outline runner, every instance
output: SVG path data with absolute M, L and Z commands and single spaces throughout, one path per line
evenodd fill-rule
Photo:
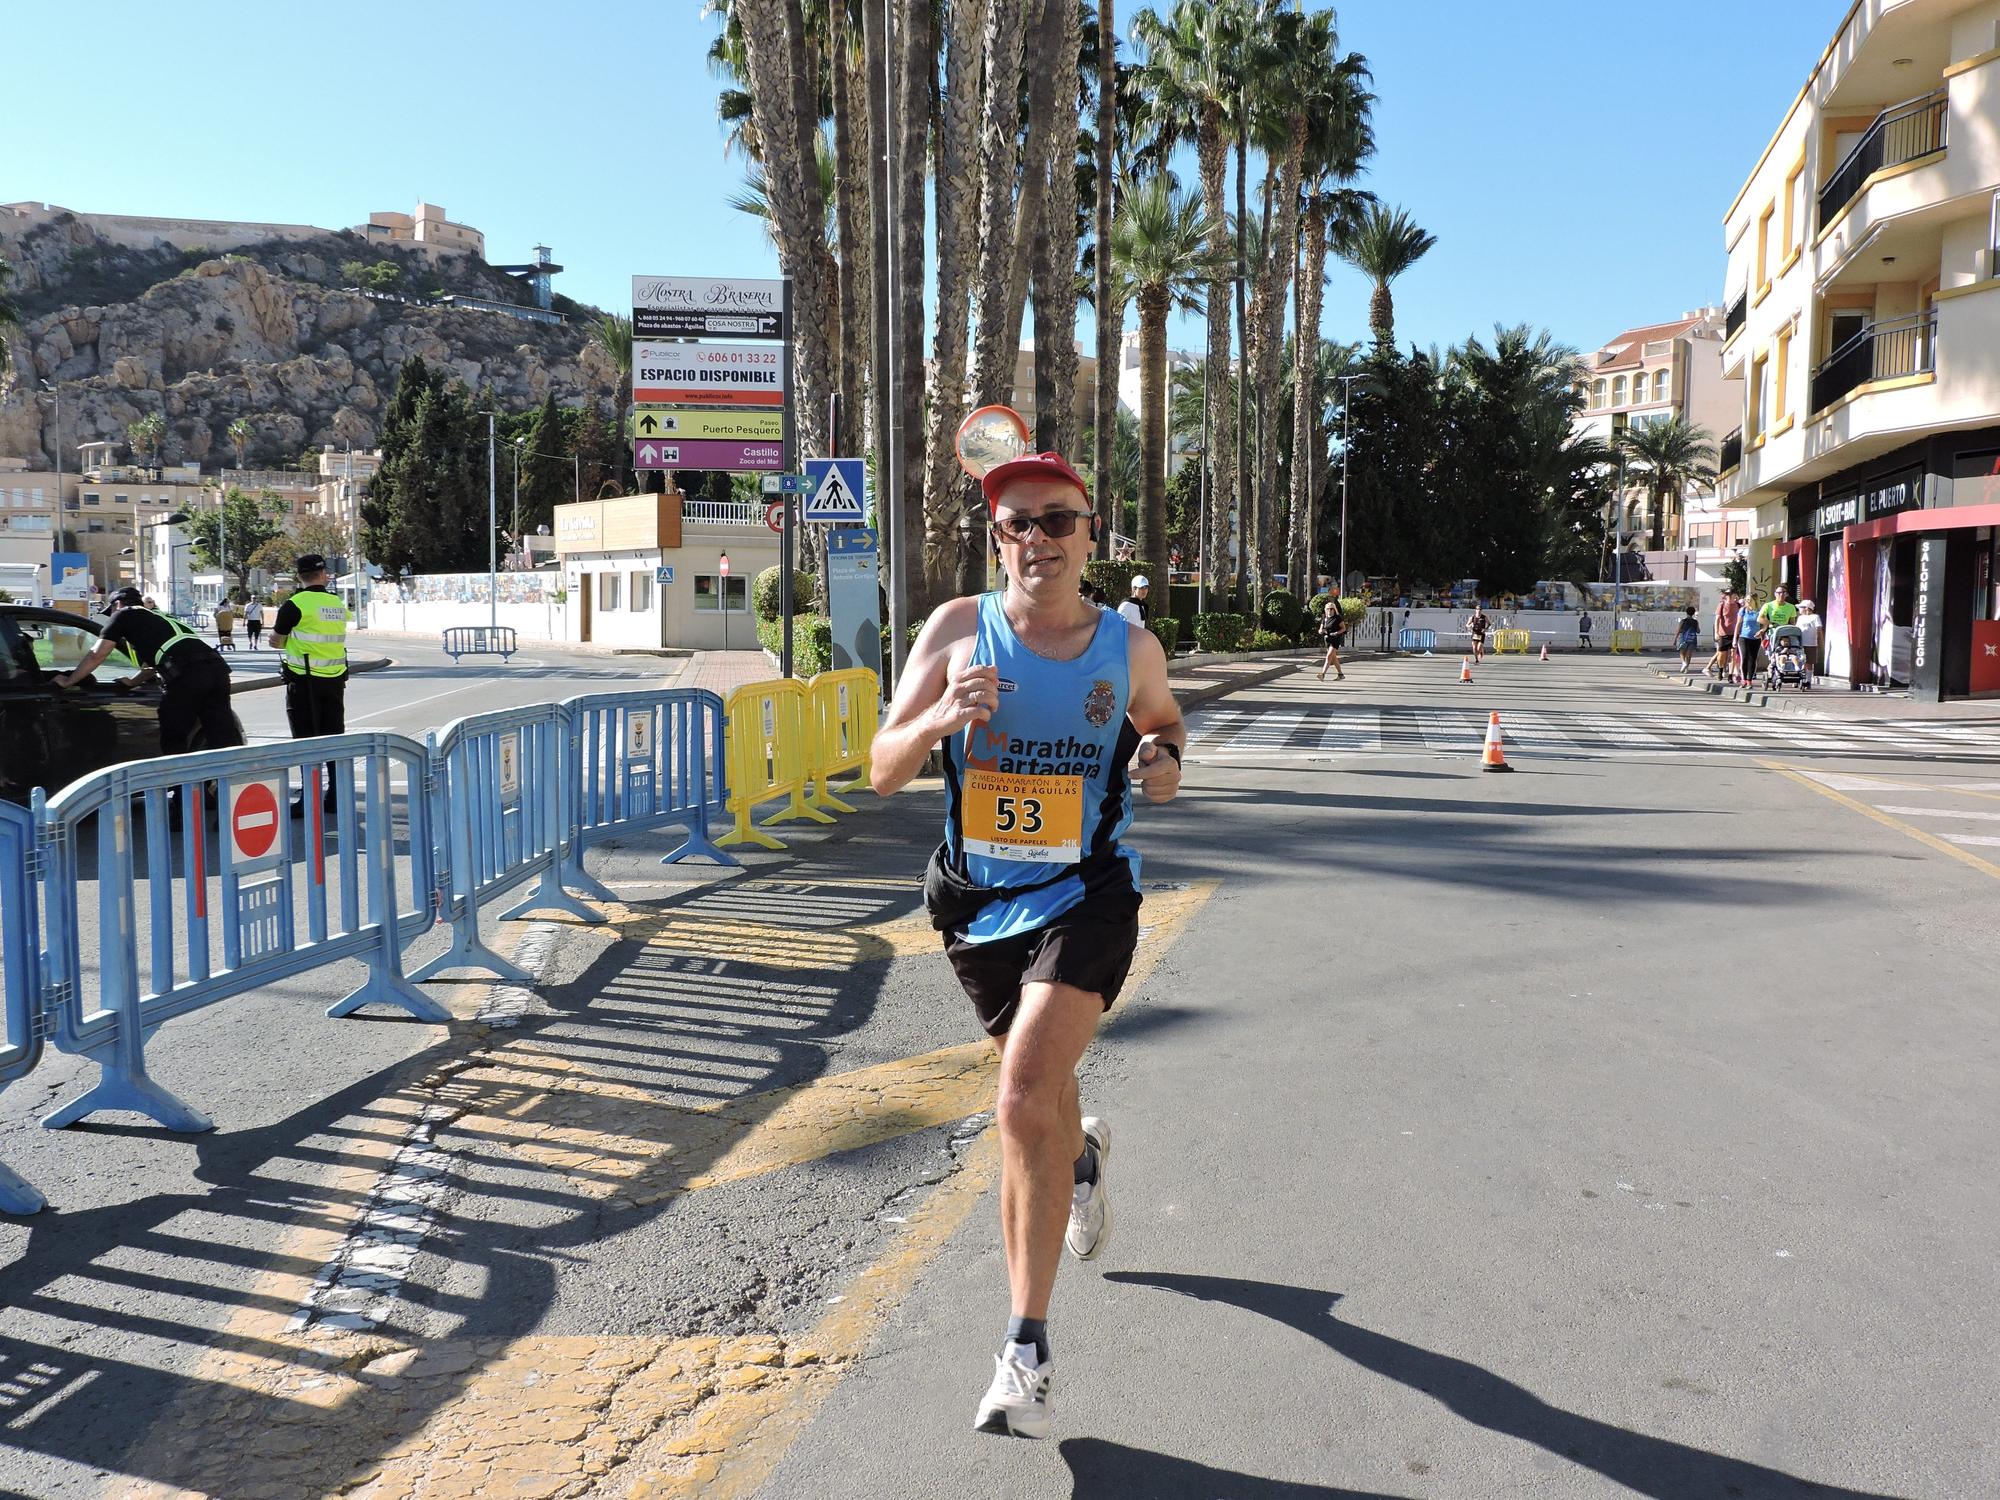
M 1700 632 L 1694 604 L 1685 606 L 1684 615 L 1677 625 L 1675 645 L 1680 657 L 1681 669 L 1685 672 L 1692 672 L 1692 656 L 1698 646 Z
M 1097 533 L 1084 483 L 1063 457 L 1045 453 L 1001 464 L 981 480 L 1010 582 L 1004 591 L 950 601 L 933 612 L 911 652 L 891 709 L 872 746 L 871 783 L 884 796 L 904 786 L 939 745 L 945 757 L 946 835 L 926 873 L 926 902 L 957 976 L 1001 1055 L 997 1110 L 1002 1155 L 1001 1216 L 1012 1312 L 990 1388 L 975 1413 L 976 1430 L 1038 1439 L 1048 1434 L 1052 1361 L 1045 1319 L 1063 1246 L 1086 1261 L 1102 1252 L 1112 1228 L 1105 1174 L 1111 1135 L 1104 1119 L 1081 1116 L 1076 1066 L 1129 971 L 1138 935 L 1138 854 L 1119 841 L 1129 825 L 1134 785 L 1152 802 L 1170 801 L 1180 787 L 1185 728 L 1169 688 L 1164 651 L 1151 632 L 1081 600 L 1077 582 Z
M 1318 675 L 1320 680 L 1324 681 L 1327 668 L 1332 667 L 1336 673 L 1336 680 L 1344 680 L 1344 671 L 1338 650 L 1345 640 L 1347 624 L 1338 595 L 1328 599 L 1322 617 L 1317 624 L 1317 631 L 1325 649 L 1325 658 Z
M 1478 601 L 1475 601 L 1474 609 L 1466 622 L 1466 630 L 1471 638 L 1473 662 L 1476 666 L 1482 660 L 1485 640 L 1489 626 L 1489 621 Z

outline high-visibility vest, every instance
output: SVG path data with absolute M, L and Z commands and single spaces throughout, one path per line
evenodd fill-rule
M 141 664 L 156 669 L 164 658 L 185 640 L 200 640 L 197 635 L 172 616 L 158 610 L 145 610 L 144 612 L 153 614 L 169 627 L 171 635 L 167 642 L 158 648 L 151 660 Z M 141 607 L 127 605 L 128 609 Z
M 283 655 L 286 668 L 296 675 L 323 678 L 339 678 L 347 673 L 345 638 L 349 616 L 345 605 L 336 595 L 314 587 L 294 592 L 289 602 L 299 610 L 300 619 L 295 628 L 287 635 Z

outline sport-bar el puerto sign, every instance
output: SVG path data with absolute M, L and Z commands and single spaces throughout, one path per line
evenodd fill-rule
M 633 276 L 632 281 L 633 333 L 640 338 L 744 337 L 782 341 L 790 334 L 785 325 L 783 284 L 781 280 L 702 277 Z
M 785 375 L 782 349 L 772 346 L 674 344 L 638 342 L 634 345 L 633 378 L 635 404 L 714 406 L 781 406 L 785 398 Z

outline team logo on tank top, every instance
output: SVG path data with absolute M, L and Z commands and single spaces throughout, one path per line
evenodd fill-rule
M 1116 708 L 1116 690 L 1111 682 L 1098 678 L 1093 683 L 1084 703 L 1084 715 L 1091 726 L 1101 728 L 1107 726 Z

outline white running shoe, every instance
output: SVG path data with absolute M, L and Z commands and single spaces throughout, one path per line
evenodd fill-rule
M 1097 1179 L 1094 1184 L 1075 1184 L 1066 1236 L 1067 1247 L 1079 1260 L 1091 1260 L 1100 1254 L 1110 1238 L 1112 1222 L 1107 1183 L 1110 1142 L 1108 1122 L 1100 1118 L 1086 1116 L 1082 1121 L 1083 1132 L 1097 1152 Z
M 996 1371 L 992 1382 L 978 1409 L 973 1430 L 999 1435 L 1033 1439 L 1045 1438 L 1049 1435 L 1051 1415 L 1050 1388 L 1054 1361 L 1038 1364 L 1030 1363 L 1035 1353 L 1031 1345 L 1009 1344 L 1001 1355 L 995 1356 Z

